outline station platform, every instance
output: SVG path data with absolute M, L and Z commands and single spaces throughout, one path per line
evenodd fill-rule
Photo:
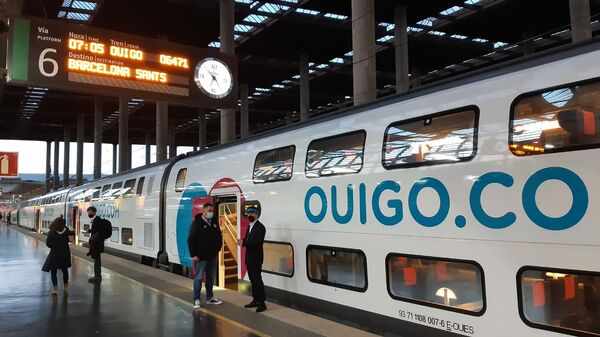
M 273 303 L 267 303 L 268 310 L 260 314 L 242 307 L 252 299 L 241 293 L 216 287 L 214 292 L 224 303 L 218 306 L 210 305 L 194 310 L 191 303 L 192 291 L 192 280 L 170 273 L 107 254 L 103 254 L 103 283 L 91 284 L 87 282 L 88 276 L 93 274 L 93 264 L 85 255 L 88 249 L 72 244 L 73 266 L 70 270 L 70 288 L 68 293 L 63 293 L 61 284 L 58 296 L 50 296 L 51 282 L 49 273 L 40 271 L 49 250 L 45 245 L 45 236 L 17 227 L 0 224 L 0 232 L 0 332 L 1 337 L 42 336 L 142 336 L 146 337 L 159 336 L 249 336 L 305 337 L 320 336 L 367 337 L 376 335 Z M 59 283 L 62 279 L 59 271 Z

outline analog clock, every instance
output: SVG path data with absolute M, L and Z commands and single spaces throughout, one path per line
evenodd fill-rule
M 230 93 L 233 88 L 233 80 L 231 70 L 222 62 L 213 58 L 208 58 L 199 62 L 195 70 L 195 77 L 194 75 L 195 82 L 202 92 L 210 97 L 218 99 L 225 97 Z

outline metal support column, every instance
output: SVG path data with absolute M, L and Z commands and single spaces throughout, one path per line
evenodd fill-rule
M 69 180 L 70 166 L 69 168 L 70 160 L 70 131 L 69 127 L 65 127 L 64 134 L 64 150 L 63 157 L 64 161 L 63 178 L 63 187 L 68 187 L 69 185 Z
M 118 143 L 119 141 L 119 158 L 118 162 L 119 164 L 118 169 L 120 173 L 129 169 L 128 165 L 129 163 L 129 150 L 128 123 L 129 119 L 128 106 L 128 98 L 119 97 L 119 128 L 118 132 L 119 136 Z
M 84 159 L 83 155 L 84 151 L 84 138 L 85 120 L 85 116 L 83 113 L 79 113 L 77 117 L 77 135 L 76 133 L 77 141 L 77 152 L 76 157 L 77 155 L 76 172 L 76 186 L 83 184 L 83 163 Z
M 145 164 L 148 165 L 151 163 L 151 154 L 152 134 L 152 130 L 147 130 L 145 136 Z
M 300 120 L 304 121 L 309 119 L 310 107 L 310 81 L 309 64 L 308 55 L 302 54 L 299 58 L 299 65 L 300 87 Z
M 94 106 L 94 179 L 99 179 L 101 176 L 102 150 L 102 136 L 103 128 L 102 130 L 103 112 L 103 101 L 101 97 L 95 97 Z
M 235 53 L 234 32 L 234 22 L 235 9 L 234 0 L 220 0 L 220 52 L 233 55 Z M 236 137 L 236 114 L 235 110 L 229 109 L 221 109 L 220 116 L 220 143 L 223 144 L 234 141 Z
M 592 35 L 591 21 L 590 16 L 590 0 L 569 0 L 570 12 L 571 30 L 572 42 L 576 43 L 584 41 L 591 39 Z
M 395 7 L 394 14 L 394 22 L 395 26 L 394 31 L 395 60 L 396 72 L 396 93 L 402 93 L 408 91 L 409 87 L 409 71 L 408 48 L 407 21 L 407 14 L 406 7 Z
M 117 149 L 117 144 L 113 144 L 113 174 L 116 174 L 117 172 L 117 161 L 118 163 L 117 154 L 118 156 Z
M 60 147 L 59 140 L 57 139 L 55 140 L 54 149 L 54 155 L 53 176 L 53 188 L 54 190 L 58 189 L 60 185 L 59 174 L 58 169 L 59 171 L 59 156 L 60 150 L 59 145 Z
M 157 102 L 156 105 L 156 161 L 159 162 L 167 159 L 167 146 L 169 130 L 168 125 L 169 116 L 168 115 L 168 103 L 162 102 Z
M 359 105 L 373 101 L 377 98 L 376 77 L 375 29 L 374 0 L 352 0 L 351 4 L 352 10 L 352 34 L 353 56 L 353 88 L 354 104 Z
M 248 97 L 249 93 L 248 86 L 247 84 L 240 84 L 240 130 L 241 138 L 245 138 L 249 136 L 250 132 L 249 131 L 249 101 Z
M 169 158 L 171 158 L 176 157 L 177 153 L 176 147 L 175 126 L 173 121 L 171 121 L 168 128 L 169 130 L 169 149 L 168 147 L 169 153 Z
M 204 150 L 207 146 L 207 126 L 206 115 L 205 110 L 201 109 L 199 111 L 199 148 L 200 150 Z
M 46 145 L 46 191 L 47 193 L 51 191 L 52 187 L 51 174 L 51 152 L 52 142 L 47 140 Z

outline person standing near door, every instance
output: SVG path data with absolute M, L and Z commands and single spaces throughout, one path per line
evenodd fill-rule
M 221 230 L 214 218 L 214 206 L 210 203 L 203 204 L 203 213 L 196 215 L 194 220 L 191 225 L 188 240 L 188 247 L 191 258 L 192 256 L 193 270 L 197 273 L 194 275 L 193 290 L 193 299 L 194 303 L 193 307 L 197 309 L 201 307 L 201 302 L 200 298 L 201 292 L 202 280 L 205 274 L 206 276 L 205 282 L 207 299 L 206 303 L 209 304 L 219 305 L 223 302 L 213 295 L 213 282 L 217 271 L 218 261 L 218 255 L 223 245 Z
M 104 224 L 103 219 L 96 215 L 97 209 L 92 206 L 87 208 L 88 217 L 91 219 L 91 227 L 89 231 L 88 231 L 91 235 L 89 241 L 89 251 L 87 255 L 92 257 L 94 261 L 94 276 L 88 279 L 88 282 L 93 283 L 98 283 L 102 281 L 101 272 L 101 255 L 104 251 L 104 237 L 103 228 Z
M 250 222 L 243 241 L 237 243 L 246 248 L 245 262 L 252 288 L 253 301 L 245 305 L 245 308 L 252 308 L 256 307 L 256 312 L 261 312 L 266 310 L 264 284 L 261 276 L 263 260 L 263 247 L 266 230 L 265 226 L 258 220 L 259 214 L 258 209 L 254 207 L 249 207 L 246 211 L 248 219 Z

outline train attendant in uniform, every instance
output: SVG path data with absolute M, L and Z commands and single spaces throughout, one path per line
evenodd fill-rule
M 213 285 L 214 279 L 218 266 L 218 255 L 222 247 L 222 236 L 220 228 L 214 218 L 214 206 L 209 203 L 203 204 L 203 214 L 197 214 L 190 228 L 188 239 L 188 247 L 196 275 L 194 276 L 193 291 L 194 309 L 200 308 L 201 304 L 200 296 L 203 276 L 206 275 L 205 283 L 207 299 L 206 303 L 209 304 L 219 305 L 223 302 L 213 295 Z
M 67 269 L 71 267 L 71 255 L 69 245 L 69 235 L 74 235 L 74 232 L 67 228 L 65 219 L 62 216 L 54 219 L 49 228 L 50 230 L 47 237 L 46 244 L 50 249 L 50 251 L 44 264 L 42 270 L 46 272 L 50 272 L 53 286 L 52 295 L 57 295 L 58 291 L 57 271 L 61 269 L 63 278 L 63 288 L 64 292 L 68 291 L 69 274 Z
M 245 308 L 252 308 L 257 307 L 256 312 L 261 312 L 266 310 L 264 284 L 261 276 L 263 260 L 263 245 L 266 232 L 265 226 L 258 220 L 259 216 L 258 208 L 253 207 L 249 207 L 246 211 L 248 219 L 250 223 L 243 240 L 239 244 L 246 248 L 245 262 L 252 288 L 252 293 L 253 299 L 251 303 L 245 305 Z

